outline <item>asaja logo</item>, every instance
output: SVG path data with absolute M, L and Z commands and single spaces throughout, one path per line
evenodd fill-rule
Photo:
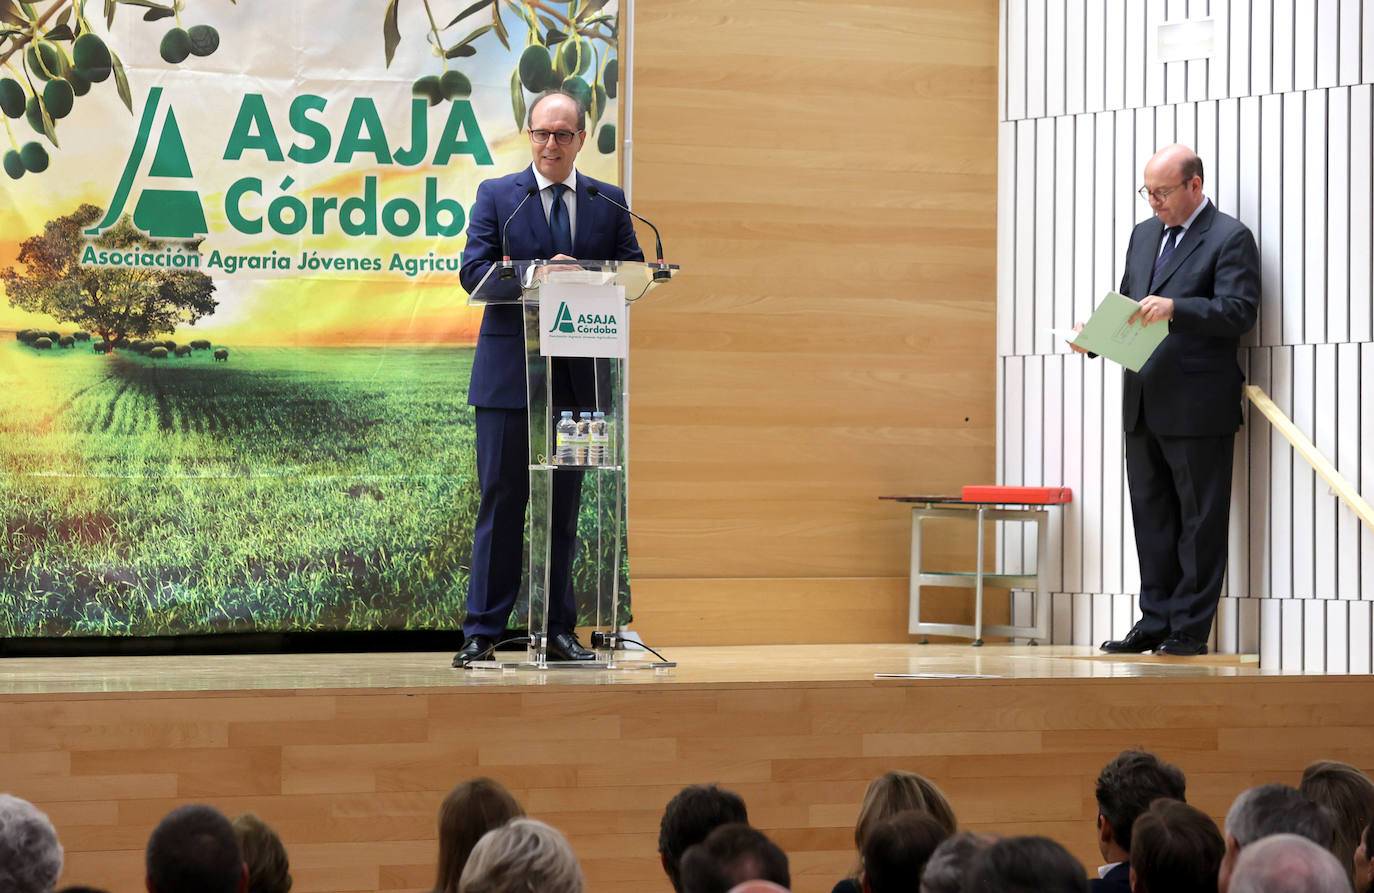
M 283 122 L 274 118 L 265 94 L 244 93 L 218 160 L 244 166 L 246 173 L 226 185 L 214 183 L 206 191 L 213 198 L 223 195 L 222 215 L 229 228 L 241 234 L 326 235 L 336 231 L 351 237 L 379 235 L 445 237 L 461 234 L 467 215 L 461 202 L 441 194 L 438 174 L 423 176 L 423 194 L 380 195 L 381 177 L 373 172 L 363 176 L 361 193 L 320 192 L 302 173 L 315 165 L 330 165 L 328 177 L 349 166 L 442 168 L 457 156 L 468 156 L 475 165 L 494 164 L 469 100 L 452 101 L 437 140 L 431 132 L 427 99 L 411 99 L 408 128 L 384 117 L 372 96 L 345 97 L 337 115 L 326 116 L 329 99 L 315 94 L 300 94 L 291 99 L 286 115 L 290 133 L 278 135 Z M 207 235 L 207 218 L 176 115 L 160 87 L 152 87 L 144 107 L 137 135 L 105 217 L 85 234 L 95 236 L 113 227 L 124 214 L 136 185 L 142 187 L 133 211 L 133 225 L 154 238 L 190 240 Z M 260 171 L 289 161 L 295 166 L 275 184 L 264 181 Z M 290 192 L 296 186 L 314 193 L 303 197 Z M 143 172 L 151 148 L 153 160 Z
M 241 96 L 221 151 L 206 148 L 207 134 L 188 122 L 197 165 L 211 167 L 211 182 L 195 174 L 173 104 L 175 93 L 152 87 L 143 108 L 135 140 L 103 220 L 88 230 L 82 264 L 141 267 L 201 266 L 199 243 L 208 236 L 301 237 L 305 243 L 297 257 L 262 244 L 237 252 L 212 246 L 203 266 L 231 275 L 241 270 L 304 271 L 315 273 L 396 272 L 412 278 L 423 273 L 459 271 L 462 257 L 433 246 L 424 257 L 406 256 L 388 244 L 389 263 L 373 245 L 374 237 L 437 239 L 461 235 L 467 217 L 463 203 L 442 193 L 438 173 L 424 173 L 419 186 L 409 178 L 392 178 L 401 194 L 382 193 L 385 169 L 442 168 L 463 155 L 477 165 L 494 164 L 469 99 L 451 101 L 441 127 L 430 128 L 428 99 L 411 98 L 408 121 L 400 121 L 399 107 L 385 117 L 373 96 L 346 96 L 332 105 L 326 96 L 304 93 L 288 98 L 248 92 Z M 130 216 L 134 227 L 155 240 L 168 240 L 159 250 L 112 250 L 94 241 Z M 339 235 L 362 241 L 359 253 L 339 252 L 311 245 L 309 239 Z M 263 174 L 288 164 L 290 173 L 265 179 Z M 337 176 L 355 167 L 364 174 L 359 178 Z M 216 222 L 216 233 L 210 234 L 206 219 Z M 360 179 L 361 186 L 336 187 Z
M 568 305 L 565 301 L 560 303 L 555 322 L 549 332 L 558 332 L 566 334 L 574 334 L 576 331 Z
M 200 195 L 194 188 L 171 188 L 177 184 L 168 183 L 167 188 L 145 187 L 139 196 L 133 214 L 133 224 L 151 237 L 190 240 L 208 234 L 208 229 Z M 135 177 L 145 155 L 162 94 L 162 87 L 152 87 L 149 92 L 136 139 L 107 213 L 97 226 L 85 231 L 87 235 L 97 236 L 116 223 L 124 212 Z M 194 177 L 174 112 L 168 105 L 152 163 L 147 175 L 149 180 L 158 183 L 167 180 L 188 180 Z

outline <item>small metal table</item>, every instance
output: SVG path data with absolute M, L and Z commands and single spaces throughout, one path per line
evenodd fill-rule
M 1042 503 L 968 502 L 959 497 L 917 495 L 913 496 L 885 496 L 880 499 L 910 504 L 912 513 L 909 584 L 909 633 L 922 635 L 921 644 L 928 643 L 927 634 L 950 635 L 971 638 L 973 646 L 983 646 L 983 634 L 1012 637 L 1028 637 L 1032 646 L 1049 634 L 1050 603 L 1045 579 L 1041 575 L 1047 561 L 1046 523 L 1048 519 L 1048 506 Z M 974 570 L 970 572 L 927 572 L 922 567 L 922 523 L 929 519 L 972 520 L 977 523 L 977 547 Z M 1006 574 L 984 573 L 985 521 L 1035 521 L 1037 532 L 1037 553 L 1036 574 Z M 983 624 L 983 592 L 985 582 L 1008 588 L 1033 590 L 1033 626 Z M 974 621 L 973 625 L 922 621 L 920 615 L 922 586 L 974 589 Z

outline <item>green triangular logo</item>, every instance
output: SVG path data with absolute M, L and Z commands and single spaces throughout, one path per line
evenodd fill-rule
M 574 333 L 575 329 L 568 306 L 565 302 L 561 302 L 554 325 L 549 331 L 570 334 Z
M 160 188 L 153 186 L 142 191 L 136 204 L 133 216 L 134 225 L 154 238 L 192 239 L 209 232 L 199 194 L 193 189 Z M 148 178 L 191 178 L 193 174 L 173 110 L 169 105 Z
M 149 172 L 150 177 L 189 177 L 193 176 L 184 144 L 173 111 L 169 106 L 158 143 L 155 157 Z

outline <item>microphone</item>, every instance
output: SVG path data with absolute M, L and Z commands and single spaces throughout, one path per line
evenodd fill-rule
M 511 262 L 508 240 L 508 228 L 513 218 L 519 211 L 525 202 L 532 196 L 537 194 L 539 190 L 534 186 L 530 186 L 521 200 L 502 226 L 502 268 L 499 272 L 498 278 L 504 280 L 516 279 L 516 272 Z
M 656 236 L 656 246 L 657 262 L 661 267 L 665 266 L 661 238 L 657 229 L 649 220 L 634 212 L 626 206 L 605 195 L 595 184 L 589 184 L 587 190 L 589 197 L 595 198 L 599 197 L 624 211 L 649 226 Z M 671 272 L 666 269 L 659 269 L 654 272 L 653 276 L 655 280 L 671 278 Z

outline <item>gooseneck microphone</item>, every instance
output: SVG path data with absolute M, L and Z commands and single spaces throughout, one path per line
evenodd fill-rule
M 525 196 L 520 201 L 502 226 L 502 268 L 499 272 L 498 279 L 507 280 L 516 278 L 516 271 L 511 261 L 508 240 L 508 228 L 514 217 L 529 198 L 537 194 L 539 190 L 534 185 L 527 188 Z
M 666 266 L 664 260 L 664 254 L 659 233 L 656 227 L 648 220 L 630 209 L 626 206 L 604 194 L 595 184 L 589 184 L 587 191 L 590 198 L 601 198 L 648 225 L 655 234 L 657 262 L 661 266 Z M 665 269 L 655 270 L 653 279 L 666 279 L 671 277 L 671 273 Z

